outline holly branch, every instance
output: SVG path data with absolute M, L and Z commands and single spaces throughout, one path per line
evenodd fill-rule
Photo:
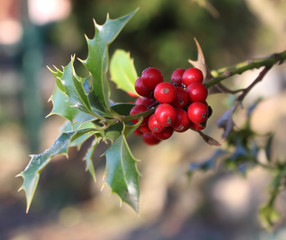
M 244 61 L 229 67 L 225 67 L 217 70 L 212 70 L 211 72 L 212 78 L 206 83 L 205 84 L 207 88 L 209 88 L 219 83 L 225 79 L 237 74 L 242 74 L 242 73 L 252 69 L 257 69 L 261 67 L 265 67 L 270 68 L 274 65 L 277 64 L 282 64 L 283 62 L 286 58 L 286 50 L 283 51 L 279 53 L 275 53 L 268 56 L 257 59 L 250 60 Z

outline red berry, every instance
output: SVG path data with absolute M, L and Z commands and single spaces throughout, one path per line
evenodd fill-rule
M 202 83 L 198 82 L 191 82 L 193 83 L 189 84 L 186 90 L 189 94 L 190 101 L 193 102 L 199 101 L 201 102 L 205 101 L 208 95 L 208 93 L 207 89 Z
M 151 132 L 150 127 L 149 129 L 148 125 L 140 125 L 139 130 L 143 133 L 147 133 Z
M 187 69 L 184 73 L 182 77 L 182 80 L 183 84 L 187 87 L 190 83 L 195 82 L 203 82 L 203 75 L 200 69 L 196 68 L 190 68 L 188 69 Z
M 139 113 L 144 112 L 148 110 L 146 106 L 144 105 L 137 105 L 133 107 L 130 111 L 130 115 L 134 115 Z M 148 117 L 144 117 L 143 121 L 142 121 L 141 125 L 145 125 L 144 124 L 146 125 L 148 121 Z M 140 120 L 138 119 L 134 119 L 131 121 L 135 124 Z
M 186 106 L 189 102 L 189 94 L 183 89 L 179 87 L 176 87 L 176 96 L 175 100 L 171 103 L 174 107 L 178 108 L 182 108 Z
M 161 103 L 170 103 L 175 100 L 176 94 L 176 88 L 170 83 L 166 82 L 162 82 L 156 85 L 154 92 L 154 96 L 157 101 Z
M 171 83 L 172 83 L 176 86 L 181 87 L 182 83 L 182 78 L 183 74 L 185 71 L 185 69 L 181 68 L 176 69 L 172 74 L 171 77 Z
M 148 109 L 151 105 L 152 107 L 155 103 L 155 99 L 152 97 L 139 97 L 141 98 L 137 98 L 135 102 L 136 105 L 145 105 Z
M 164 127 L 160 124 L 158 123 L 156 119 L 155 114 L 152 114 L 149 118 L 148 122 L 148 126 L 151 130 L 153 132 L 160 132 L 164 130 L 166 128 Z
M 161 104 L 156 108 L 155 112 L 155 116 L 158 123 L 165 127 L 167 127 L 171 126 L 175 123 L 176 119 L 176 111 L 174 107 L 169 104 Z
M 161 140 L 165 140 L 171 137 L 174 131 L 175 130 L 171 127 L 167 127 L 166 129 L 161 132 L 153 132 L 152 134 L 157 138 Z
M 198 123 L 198 124 L 203 122 L 207 119 L 208 113 L 208 105 L 205 103 L 199 102 L 195 102 L 191 104 L 190 105 L 188 108 L 188 116 L 191 122 L 192 121 L 194 123 Z
M 135 83 L 135 89 L 137 93 L 141 96 L 148 97 L 151 95 L 152 89 L 149 88 L 144 85 L 141 77 L 137 78 L 137 79 Z
M 205 129 L 206 125 L 206 122 L 200 123 L 201 124 L 190 122 L 190 126 L 189 126 L 192 130 L 196 131 L 200 131 L 204 129 Z
M 154 90 L 157 84 L 163 81 L 163 77 L 161 72 L 156 68 L 152 67 L 149 67 L 143 71 L 141 76 L 143 84 L 148 88 Z
M 143 135 L 143 139 L 146 144 L 150 145 L 154 145 L 158 144 L 161 140 L 160 140 L 157 138 L 151 133 L 144 133 Z
M 178 132 L 183 132 L 189 129 L 190 120 L 189 120 L 187 112 L 183 109 L 181 108 L 177 108 L 179 109 L 176 109 L 177 114 L 177 118 L 175 124 L 173 126 L 174 130 Z

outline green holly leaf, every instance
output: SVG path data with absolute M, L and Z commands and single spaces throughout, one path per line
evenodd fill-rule
M 137 167 L 137 161 L 132 154 L 129 147 L 124 134 L 122 134 L 111 146 L 105 153 L 106 157 L 106 181 L 111 188 L 112 192 L 117 194 L 123 202 L 127 203 L 130 206 L 136 211 L 138 212 L 139 208 L 139 173 Z
M 86 171 L 88 171 L 91 175 L 94 181 L 96 181 L 96 177 L 93 163 L 92 158 L 94 154 L 95 150 L 98 145 L 98 144 L 100 141 L 99 142 L 99 138 L 95 137 L 91 145 L 87 151 L 85 156 L 84 159 L 86 162 Z
M 137 96 L 134 85 L 136 80 L 138 77 L 134 64 L 134 60 L 130 58 L 130 53 L 126 52 L 123 50 L 117 49 L 119 50 L 116 50 L 111 59 L 110 65 L 110 69 L 111 79 L 117 86 L 119 88 L 126 92 L 136 94 Z
M 71 106 L 73 105 L 68 101 L 68 97 L 59 89 L 57 85 L 54 88 L 53 93 L 50 98 L 49 100 L 52 101 L 53 105 L 52 111 L 49 113 L 47 117 L 55 114 L 65 118 L 70 121 L 73 122 L 73 120 L 75 117 L 79 112 L 79 110 Z
M 50 162 L 51 158 L 57 155 L 67 155 L 67 151 L 71 142 L 79 137 L 80 137 L 88 132 L 93 131 L 93 129 L 84 129 L 84 130 L 64 132 L 59 136 L 51 147 L 42 153 L 35 155 L 31 155 L 31 159 L 25 170 L 21 172 L 18 176 L 22 177 L 24 181 L 22 187 L 18 190 L 24 190 L 26 195 L 27 205 L 26 212 L 28 212 L 40 177 L 40 174 L 46 165 Z
M 73 107 L 77 108 L 84 112 L 91 113 L 92 113 L 91 106 L 86 92 L 83 85 L 85 81 L 85 78 L 78 77 L 74 69 L 74 64 L 75 56 L 72 56 L 71 61 L 67 66 L 63 67 L 62 77 L 57 77 L 57 81 L 56 81 L 58 88 L 64 92 L 68 97 L 69 101 L 72 103 Z
M 127 15 L 116 19 L 110 19 L 108 15 L 106 21 L 103 25 L 99 25 L 94 21 L 95 29 L 95 36 L 92 40 L 87 38 L 88 49 L 88 55 L 86 60 L 81 60 L 91 74 L 92 89 L 96 97 L 101 104 L 108 113 L 110 110 L 110 103 L 109 101 L 110 97 L 110 93 L 109 84 L 107 80 L 106 76 L 108 69 L 108 64 L 109 60 L 108 53 L 108 46 L 112 43 L 123 28 L 131 18 L 135 14 L 137 10 Z

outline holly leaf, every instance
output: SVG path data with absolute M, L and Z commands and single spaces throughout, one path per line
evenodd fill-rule
M 73 122 L 73 120 L 78 113 L 80 111 L 72 106 L 71 102 L 68 101 L 68 97 L 59 89 L 57 85 L 56 85 L 50 98 L 49 101 L 52 101 L 53 105 L 53 107 L 51 111 L 47 116 L 48 117 L 55 114 L 65 118 L 70 121 Z
M 26 212 L 28 212 L 39 180 L 40 174 L 46 165 L 50 162 L 51 158 L 57 155 L 63 155 L 67 156 L 67 151 L 71 142 L 81 136 L 90 131 L 93 131 L 93 129 L 83 129 L 85 130 L 62 132 L 51 147 L 42 153 L 35 155 L 31 155 L 31 159 L 25 170 L 21 172 L 18 176 L 22 177 L 24 181 L 22 187 L 18 190 L 24 190 L 26 195 L 27 205 Z
M 86 171 L 88 171 L 91 175 L 94 181 L 96 181 L 96 177 L 93 163 L 92 158 L 94 154 L 94 152 L 100 141 L 99 138 L 95 137 L 91 145 L 88 149 L 84 158 L 84 159 L 86 163 Z
M 57 77 L 56 81 L 58 88 L 64 92 L 68 97 L 68 100 L 72 103 L 73 107 L 77 108 L 84 112 L 91 113 L 92 113 L 91 106 L 86 92 L 83 85 L 85 81 L 85 78 L 78 77 L 74 69 L 74 64 L 75 56 L 72 56 L 70 63 L 67 66 L 63 67 L 62 76 L 58 77 Z
M 211 73 L 210 72 L 207 67 L 204 55 L 200 45 L 196 38 L 194 38 L 194 40 L 196 44 L 198 54 L 197 55 L 197 60 L 188 60 L 190 64 L 194 66 L 196 68 L 200 69 L 202 72 L 204 77 L 204 81 L 207 81 L 211 79 L 212 77 Z
M 130 59 L 130 53 L 120 49 L 119 49 L 117 50 L 116 50 L 111 59 L 110 65 L 110 69 L 111 79 L 117 86 L 119 88 L 126 92 L 135 94 L 137 95 L 134 85 L 136 80 L 138 77 L 134 64 L 134 59 Z
M 90 79 L 91 77 L 92 89 L 94 94 L 98 100 L 107 112 L 111 111 L 110 110 L 110 103 L 109 101 L 110 97 L 110 93 L 109 84 L 106 77 L 107 72 L 108 68 L 108 59 L 109 61 L 108 52 L 108 46 L 112 43 L 123 28 L 131 18 L 135 14 L 137 10 L 127 15 L 116 19 L 110 19 L 108 15 L 106 21 L 103 25 L 98 25 L 94 20 L 95 30 L 95 35 L 93 39 L 88 39 L 86 36 L 88 47 L 88 55 L 86 60 L 81 60 L 91 74 Z
M 137 161 L 132 154 L 129 147 L 124 134 L 122 134 L 111 146 L 105 153 L 106 159 L 106 181 L 111 188 L 112 192 L 117 194 L 123 202 L 127 203 L 130 206 L 138 213 L 139 207 L 139 173 L 137 167 Z

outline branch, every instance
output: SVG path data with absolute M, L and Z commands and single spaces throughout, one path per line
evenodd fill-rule
M 205 84 L 207 88 L 219 83 L 225 79 L 230 77 L 236 74 L 241 74 L 247 70 L 256 69 L 264 66 L 265 67 L 270 68 L 277 63 L 281 65 L 286 58 L 286 50 L 284 51 L 279 53 L 275 53 L 271 55 L 266 57 L 253 60 L 250 60 L 242 62 L 230 67 L 222 68 L 218 70 L 213 70 L 211 73 L 213 77 L 212 79 L 211 79 Z

